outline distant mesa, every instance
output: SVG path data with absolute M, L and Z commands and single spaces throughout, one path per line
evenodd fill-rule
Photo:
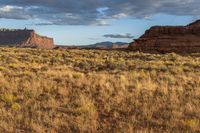
M 60 45 L 55 47 L 55 49 L 106 49 L 104 50 L 109 49 L 124 49 L 128 48 L 129 44 L 125 42 L 113 42 L 115 43 L 107 41 L 105 42 L 100 42 L 95 44 L 85 45 L 78 45 L 74 46 L 76 45 L 72 46 L 68 45 L 69 46 L 63 45 L 65 46 Z
M 129 45 L 128 49 L 130 50 L 137 51 L 153 53 L 167 53 L 171 52 L 182 53 L 191 53 L 200 52 L 200 20 L 197 21 L 192 23 L 186 26 L 155 26 L 146 31 L 144 35 L 143 35 L 138 39 L 137 39 Z
M 104 42 L 100 42 L 95 44 L 87 45 L 79 46 L 80 48 L 93 49 L 121 49 L 128 48 L 128 43 L 124 42 L 111 42 L 108 41 Z
M 50 49 L 54 48 L 54 43 L 53 38 L 45 37 L 46 36 L 41 36 L 37 34 L 36 34 L 34 30 L 29 30 L 25 28 L 26 29 L 20 30 L 22 29 L 0 29 L 0 46 L 18 47 L 23 47 L 40 48 Z

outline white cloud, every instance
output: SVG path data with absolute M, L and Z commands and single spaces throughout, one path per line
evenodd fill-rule
M 120 14 L 116 14 L 112 16 L 112 18 L 117 19 L 128 17 L 128 14 L 124 13 L 118 13 Z
M 7 12 L 12 12 L 17 10 L 20 11 L 18 10 L 23 10 L 23 7 L 17 6 L 6 5 L 1 7 L 0 8 L 0 12 L 9 13 Z
M 103 37 L 110 38 L 124 38 L 133 39 L 135 37 L 128 33 L 122 33 L 120 34 L 109 34 L 103 35 Z

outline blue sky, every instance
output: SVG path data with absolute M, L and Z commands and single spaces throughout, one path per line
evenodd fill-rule
M 32 0 L 26 0 L 20 3 L 19 0 L 12 0 L 4 1 L 4 0 L 0 2 L 0 27 L 5 28 L 25 28 L 34 29 L 38 33 L 42 35 L 49 36 L 54 38 L 56 44 L 63 45 L 83 45 L 97 43 L 95 42 L 110 41 L 115 42 L 120 41 L 127 42 L 131 42 L 133 38 L 137 38 L 143 34 L 145 30 L 149 28 L 154 25 L 185 25 L 193 21 L 198 18 L 198 12 L 194 9 L 199 2 L 195 0 L 191 1 L 185 5 L 187 3 L 182 3 L 182 7 L 180 7 L 180 0 L 166 1 L 165 2 L 156 0 L 145 0 L 150 7 L 144 3 L 142 3 L 138 0 L 124 0 L 124 2 L 119 0 L 111 0 L 111 3 L 101 3 L 97 0 L 90 1 L 92 0 L 85 0 L 86 4 L 78 0 L 74 3 L 73 1 L 67 0 L 59 1 L 61 0 L 53 1 L 49 2 L 49 0 L 42 0 L 38 3 Z M 70 6 L 64 5 L 63 1 L 70 2 L 75 5 Z M 88 7 L 87 3 L 95 5 L 92 9 Z M 182 0 L 182 2 L 187 2 L 186 0 Z M 63 14 L 65 17 L 58 15 Z M 144 9 L 140 9 L 142 5 Z M 163 8 L 167 6 L 170 8 Z M 122 7 L 118 6 L 121 5 Z

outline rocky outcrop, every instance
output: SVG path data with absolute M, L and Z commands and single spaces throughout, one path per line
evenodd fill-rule
M 14 30 L 4 29 L 0 29 L 0 45 L 2 46 L 6 46 L 23 47 L 30 47 L 41 48 L 45 48 L 50 49 L 54 47 L 54 43 L 53 38 L 50 38 L 38 35 L 39 34 L 36 34 L 34 30 L 26 30 L 28 29 L 20 30 Z
M 129 49 L 135 51 L 147 52 L 152 53 L 166 53 L 170 52 L 183 53 L 191 53 L 200 52 L 200 20 L 197 21 L 186 26 L 156 26 L 152 27 L 148 30 L 140 38 L 135 40 L 134 42 L 129 45 Z

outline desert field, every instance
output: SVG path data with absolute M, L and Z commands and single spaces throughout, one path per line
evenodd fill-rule
M 109 50 L 79 50 L 75 49 L 67 50 L 48 50 L 36 49 L 14 48 L 0 48 L 0 132 L 28 132 L 39 133 L 48 132 L 52 133 L 57 132 L 61 133 L 65 132 L 96 133 L 94 132 L 105 133 L 130 133 L 179 132 L 200 132 L 200 53 L 185 55 L 180 55 L 172 53 L 162 55 L 156 54 L 147 54 L 136 52 L 119 51 Z

